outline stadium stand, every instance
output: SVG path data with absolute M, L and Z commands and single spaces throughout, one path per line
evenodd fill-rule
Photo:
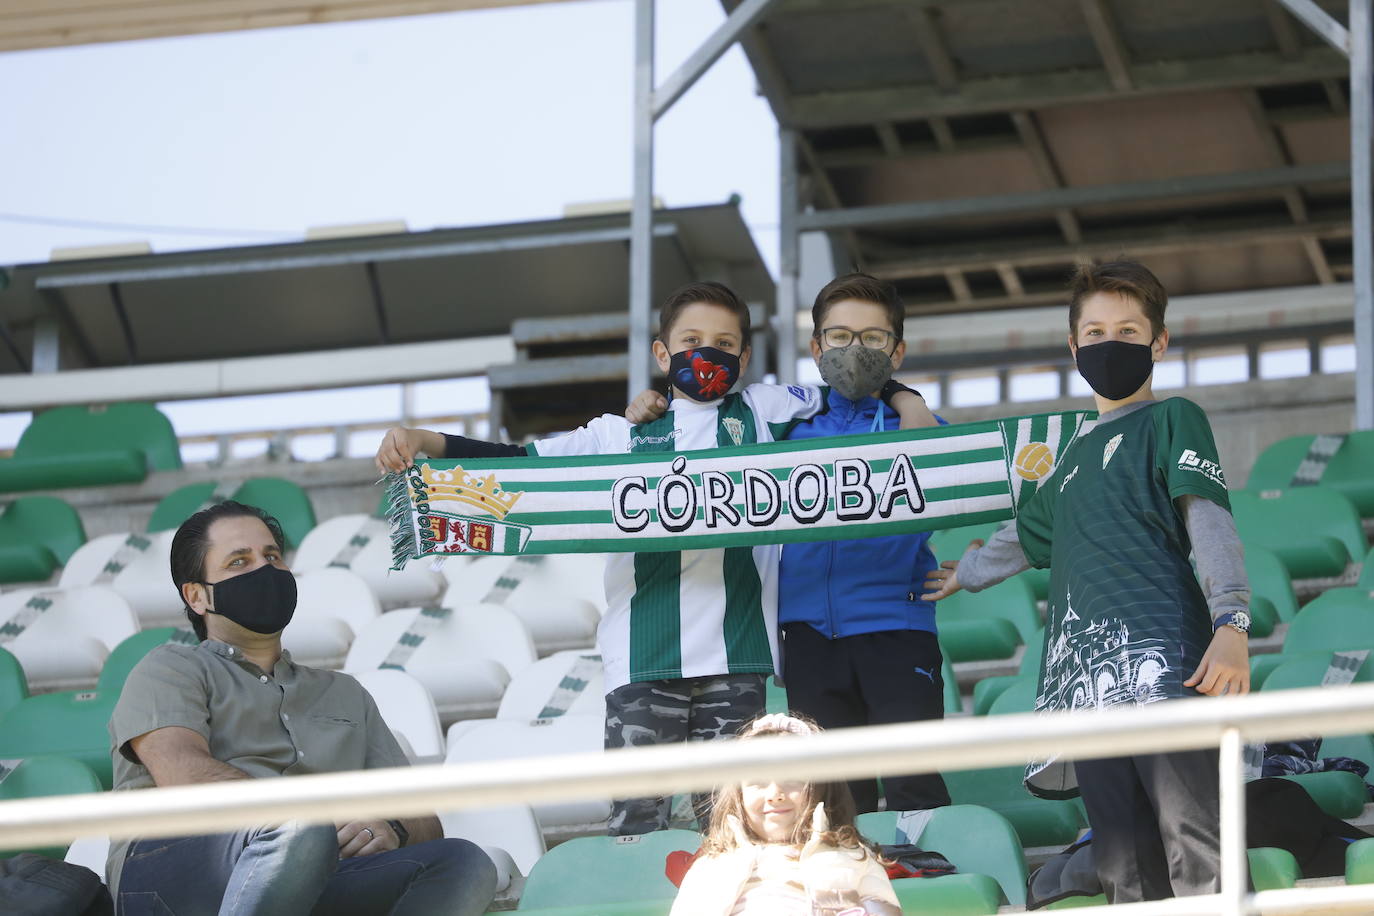
M 126 599 L 137 615 L 141 626 L 154 627 L 185 622 L 184 607 L 175 588 L 171 587 L 168 573 L 173 530 L 148 535 L 124 533 L 100 535 L 83 544 L 71 557 L 61 571 L 58 584 L 63 589 L 94 585 L 102 585 L 113 589 Z
M 1374 479 L 1369 470 L 1374 466 L 1374 431 L 1354 431 L 1343 435 L 1343 440 L 1329 457 L 1314 482 L 1340 493 L 1349 499 L 1362 517 L 1374 517 Z M 1284 438 L 1267 447 L 1259 454 L 1250 470 L 1247 488 L 1253 491 L 1288 488 L 1294 486 L 1299 474 L 1299 468 L 1307 458 L 1316 436 L 1306 435 Z
M 446 837 L 465 838 L 477 843 L 485 849 L 499 849 L 508 855 L 520 875 L 528 875 L 547 850 L 544 838 L 532 809 L 526 805 L 473 809 L 455 812 L 442 812 L 438 815 Z
M 1031 583 L 1019 575 L 977 593 L 960 591 L 937 603 L 937 621 L 943 632 L 945 624 L 952 621 L 973 621 L 989 619 L 1001 619 L 1012 623 L 1018 633 L 1018 643 L 1023 643 L 1041 630 L 1043 624 Z
M 280 478 L 257 477 L 246 480 L 233 489 L 212 481 L 191 484 L 181 487 L 164 497 L 154 510 L 148 525 L 148 532 L 174 531 L 188 517 L 203 507 L 227 498 L 263 509 L 279 521 L 289 549 L 298 546 L 316 523 L 315 513 L 307 493 L 298 483 Z
M 373 698 L 383 719 L 394 734 L 403 737 L 412 763 L 440 763 L 446 757 L 444 736 L 432 696 L 419 680 L 403 671 L 392 669 L 377 669 L 354 672 L 353 676 L 358 680 Z
M 63 500 L 48 496 L 31 496 L 16 499 L 8 504 L 0 515 L 0 582 L 10 583 L 45 581 L 86 541 L 84 526 L 77 512 Z
M 1026 679 L 1034 680 L 1038 677 L 1043 660 L 1045 636 L 1042 629 L 1027 639 L 1017 673 L 1013 675 L 997 675 L 981 678 L 974 685 L 972 698 L 973 702 L 972 712 L 977 715 L 987 715 L 994 702 L 1010 687 Z
M 121 642 L 139 631 L 137 619 L 127 602 L 112 589 L 91 586 L 66 590 L 25 589 L 0 594 L 0 620 L 12 631 L 5 647 L 20 661 L 32 690 L 52 690 L 95 682 L 108 656 Z
M 18 761 L 6 760 L 0 768 L 0 800 L 95 793 L 102 791 L 102 784 L 91 768 L 77 760 L 61 756 L 33 755 Z M 61 859 L 67 854 L 68 846 L 57 846 L 21 850 Z M 103 875 L 103 867 L 97 873 Z
M 1284 644 L 1284 654 L 1312 651 L 1338 651 L 1374 648 L 1374 598 L 1364 588 L 1330 588 L 1303 607 L 1289 626 Z
M 182 467 L 179 442 L 169 420 L 151 404 L 131 402 L 98 407 L 57 407 L 37 413 L 22 433 L 11 458 L 0 460 L 0 491 L 51 489 L 144 481 L 150 470 L 175 470 Z
M 379 602 L 362 577 L 345 568 L 324 568 L 297 575 L 297 604 L 292 623 L 283 634 L 283 645 L 299 662 L 316 667 L 340 668 L 357 635 L 377 619 L 381 612 Z
M 345 661 L 344 670 L 350 673 L 382 667 L 390 657 L 397 664 L 393 649 L 404 657 L 399 666 L 423 682 L 433 696 L 442 722 L 448 724 L 459 718 L 494 713 L 513 673 L 518 673 L 536 662 L 535 648 L 522 621 L 509 610 L 498 605 L 474 604 L 456 608 L 418 608 L 400 609 L 383 614 L 358 633 Z
M 0 720 L 0 760 L 40 756 L 58 756 L 72 758 L 84 764 L 94 772 L 105 789 L 112 787 L 112 760 L 107 724 L 117 698 L 116 694 L 97 691 L 47 693 L 32 695 L 14 706 Z
M 157 646 L 172 642 L 193 645 L 197 640 L 189 626 L 181 627 L 158 627 L 144 630 L 125 639 L 112 650 L 102 666 L 96 685 L 97 691 L 119 693 L 130 672 L 147 653 Z
M 1340 576 L 1351 561 L 1362 557 L 1369 548 L 1358 514 L 1347 498 L 1336 492 L 1319 486 L 1256 492 L 1242 491 L 1231 493 L 1232 509 L 1241 538 L 1247 547 L 1253 545 L 1269 549 L 1277 555 L 1294 579 Z
M 400 570 L 391 570 L 390 535 L 386 520 L 373 515 L 350 513 L 329 518 L 314 527 L 302 537 L 292 562 L 293 572 L 304 573 L 327 568 L 345 568 L 361 576 L 383 607 L 419 606 L 438 600 L 446 586 L 446 579 L 428 564 L 412 563 Z
M 599 656 L 588 650 L 565 650 L 543 658 L 523 670 L 512 678 L 501 699 L 495 718 L 525 721 L 567 714 L 605 716 L 605 706 L 602 669 Z

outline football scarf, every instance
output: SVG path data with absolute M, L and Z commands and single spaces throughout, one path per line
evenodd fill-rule
M 674 551 L 915 533 L 1011 519 L 1040 482 L 1048 478 L 1071 441 L 1091 427 L 1095 414 L 1077 411 L 912 430 L 670 453 L 418 461 L 404 473 L 386 477 L 395 569 L 412 559 L 467 554 L 530 554 Z

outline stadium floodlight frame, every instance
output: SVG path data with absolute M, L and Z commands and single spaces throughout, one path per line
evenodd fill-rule
M 994 198 L 885 205 L 802 213 L 799 192 L 798 135 L 794 124 L 779 125 L 780 153 L 779 272 L 774 329 L 777 343 L 779 380 L 787 384 L 796 381 L 798 291 L 800 275 L 800 231 L 845 230 L 891 222 L 910 222 L 949 216 L 962 207 L 980 207 L 987 212 L 1013 212 L 1016 207 L 1049 208 L 1081 195 L 1091 202 L 1113 193 L 1139 199 L 1140 193 L 1175 196 L 1188 187 L 1205 192 L 1209 183 L 1237 180 L 1268 188 L 1270 179 L 1286 186 L 1308 177 L 1301 166 L 1243 175 L 1146 182 L 1112 188 L 1063 189 Z M 1354 427 L 1374 430 L 1374 205 L 1371 201 L 1371 132 L 1374 119 L 1374 93 L 1371 89 L 1371 0 L 1348 0 L 1348 28 L 1311 0 L 1279 0 L 1283 7 L 1349 60 L 1351 132 L 1350 172 L 1355 300 L 1354 313 L 1356 354 Z M 658 90 L 654 85 L 654 0 L 635 0 L 634 134 L 630 274 L 631 341 L 646 341 L 650 333 L 652 274 L 651 229 L 652 225 L 654 124 L 734 42 L 748 39 L 748 32 L 777 0 L 744 0 Z M 649 355 L 630 347 L 629 397 L 649 387 L 651 367 Z
M 832 781 L 899 772 L 930 772 L 1012 765 L 1057 754 L 1066 760 L 1161 753 L 1219 746 L 1221 860 L 1220 894 L 1081 910 L 1102 913 L 1216 914 L 1283 913 L 1321 905 L 1323 912 L 1369 912 L 1374 902 L 1374 884 L 1248 892 L 1243 743 L 1374 731 L 1374 684 L 1322 687 L 1189 702 L 1156 703 L 1137 708 L 962 718 L 840 730 L 799 739 L 740 742 L 696 742 L 567 755 L 215 783 L 93 795 L 51 797 L 0 802 L 0 850 L 51 845 L 94 834 L 122 838 L 220 832 L 295 819 L 324 822 L 371 817 L 412 816 L 447 810 L 709 790 L 715 785 L 767 773 L 778 778 Z

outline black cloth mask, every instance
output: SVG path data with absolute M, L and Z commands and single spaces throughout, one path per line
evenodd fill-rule
M 293 617 L 297 601 L 297 587 L 295 577 L 287 570 L 267 564 L 254 571 L 214 583 L 202 582 L 208 589 L 214 605 L 208 612 L 219 614 L 251 631 L 265 635 L 281 632 Z
M 1096 393 L 1107 400 L 1118 401 L 1135 394 L 1146 382 L 1152 373 L 1154 364 L 1150 345 L 1114 340 L 1078 347 L 1075 360 L 1079 373 Z
M 685 350 L 672 354 L 668 371 L 669 382 L 690 399 L 704 403 L 722 398 L 740 378 L 740 356 L 712 347 L 698 347 Z
M 819 362 L 820 373 L 824 382 L 850 401 L 859 401 L 880 390 L 891 377 L 894 370 L 890 356 L 886 351 L 854 344 L 846 347 L 826 349 L 821 355 Z

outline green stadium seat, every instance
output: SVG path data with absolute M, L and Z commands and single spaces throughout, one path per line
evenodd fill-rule
M 30 496 L 13 500 L 0 515 L 0 582 L 32 582 L 47 580 L 56 568 L 64 563 L 86 540 L 83 524 L 75 509 L 61 499 L 45 496 Z
M 961 873 L 988 875 L 997 880 L 1008 903 L 1015 905 L 1025 904 L 1027 869 L 1019 837 L 1011 823 L 992 809 L 974 805 L 952 805 L 934 810 L 921 836 L 910 840 L 921 848 L 942 853 Z M 880 843 L 897 842 L 895 812 L 878 812 L 858 816 L 857 825 L 866 837 Z
M 193 644 L 198 642 L 188 628 L 159 627 L 140 632 L 124 640 L 112 650 L 101 670 L 96 689 L 101 692 L 110 692 L 117 696 L 132 669 L 150 651 L 157 646 L 170 642 L 182 642 Z
M 790 711 L 786 688 L 777 684 L 775 678 L 769 676 L 766 680 L 766 712 L 770 714 L 781 713 L 786 713 Z
M 963 707 L 956 674 L 949 658 L 943 658 L 942 671 L 944 706 L 944 711 L 947 716 L 962 713 Z
M 0 647 L 0 721 L 7 711 L 29 696 L 26 678 L 20 662 L 8 651 Z
M 1347 884 L 1359 884 L 1374 883 L 1374 838 L 1355 840 L 1347 849 L 1345 879 Z
M 1284 653 L 1274 657 L 1285 660 L 1282 664 L 1272 670 L 1265 680 L 1263 689 L 1267 691 L 1320 686 L 1332 660 L 1332 652 L 1306 652 L 1296 655 Z M 1364 682 L 1374 680 L 1374 652 L 1355 673 L 1354 682 Z
M 1374 648 L 1374 598 L 1369 590 L 1358 588 L 1333 588 L 1327 590 L 1303 607 L 1290 624 L 1283 646 L 1283 654 Z
M 242 503 L 263 509 L 281 523 L 288 548 L 296 547 L 316 524 L 316 517 L 308 496 L 298 484 L 278 478 L 253 478 L 242 483 L 229 498 Z M 149 521 L 148 530 L 154 532 L 176 529 L 192 514 L 216 500 L 216 490 L 219 485 L 214 482 L 202 482 L 181 487 L 164 497 L 155 508 Z
M 0 782 L 0 801 L 66 795 L 97 793 L 103 790 L 96 775 L 89 767 L 77 760 L 58 756 L 36 755 L 22 759 Z M 57 846 L 5 851 L 5 857 L 27 851 L 61 860 L 66 854 L 69 844 Z
M 0 759 L 23 758 L 42 755 L 59 755 L 80 761 L 92 770 L 107 790 L 112 786 L 112 764 L 108 721 L 118 694 L 95 691 L 77 691 L 41 694 L 30 696 L 14 706 L 0 720 Z
M 1294 654 L 1278 653 L 1251 656 L 1250 661 L 1251 683 L 1251 691 L 1257 691 L 1261 689 L 1265 681 L 1272 672 L 1296 656 Z
M 1271 636 L 1279 621 L 1278 613 L 1272 602 L 1267 598 L 1261 595 L 1252 594 L 1250 601 L 1249 610 L 1251 621 L 1250 636 L 1258 638 Z
M 977 593 L 961 590 L 939 601 L 936 606 L 938 626 L 943 629 L 947 622 L 987 619 L 1004 619 L 1016 626 L 1020 643 L 1030 639 L 1043 627 L 1033 591 L 1029 582 L 1017 575 Z
M 1002 895 L 1001 888 L 992 877 L 980 874 L 955 874 L 932 878 L 910 878 L 894 880 L 892 886 L 904 914 L 927 914 L 931 916 L 984 916 L 997 913 Z
M 1372 548 L 1364 557 L 1360 576 L 1357 583 L 1358 587 L 1374 590 L 1374 548 Z
M 1363 517 L 1374 517 L 1374 456 L 1374 431 L 1357 431 L 1348 434 L 1347 439 L 1330 459 L 1320 481 L 1320 485 L 1340 492 L 1347 497 Z M 1306 456 L 1315 436 L 1307 435 L 1283 439 L 1266 448 L 1256 459 L 1251 469 L 1247 485 L 1250 490 L 1289 488 L 1295 472 Z
M 701 846 L 701 836 L 694 831 L 666 830 L 635 837 L 583 837 L 559 844 L 540 857 L 531 870 L 520 898 L 519 911 L 559 907 L 596 907 L 586 912 L 600 912 L 605 905 L 665 900 L 670 904 L 678 889 L 667 879 L 664 870 L 667 853 L 679 850 L 694 852 Z
M 1044 652 L 1044 632 L 1042 628 L 1026 640 L 1024 652 L 1016 675 L 1010 675 L 986 677 L 975 683 L 973 694 L 973 711 L 975 715 L 986 715 L 998 697 L 1009 687 L 1020 679 L 1026 677 L 1038 680 Z
M 1338 492 L 1321 487 L 1302 487 L 1288 490 L 1244 491 L 1231 493 L 1232 509 L 1241 538 L 1247 548 L 1257 546 L 1271 550 L 1278 556 L 1294 579 L 1339 576 L 1352 559 L 1362 557 L 1368 548 L 1358 513 L 1348 500 Z
M 1360 816 L 1368 799 L 1368 791 L 1362 778 L 1350 771 L 1329 771 L 1280 777 L 1301 785 L 1318 806 L 1328 815 L 1349 821 Z
M 929 542 L 932 551 L 940 562 L 960 559 L 972 540 L 977 539 L 985 541 L 1000 528 L 1002 523 L 995 522 L 940 530 L 932 532 Z
M 1010 658 L 1022 641 L 1016 626 L 1010 621 L 1000 617 L 981 619 L 966 620 L 960 619 L 939 619 L 938 624 L 940 644 L 945 658 L 953 663 Z
M 1291 621 L 1298 611 L 1298 604 L 1293 590 L 1291 578 L 1282 561 L 1272 551 L 1256 545 L 1246 545 L 1244 562 L 1253 597 L 1262 596 L 1271 603 L 1281 621 L 1286 623 Z
M 12 458 L 0 460 L 0 492 L 99 485 L 142 481 L 150 470 L 175 470 L 181 468 L 180 448 L 174 430 L 166 417 L 151 404 L 127 403 L 98 407 L 59 407 L 38 413 L 21 435 Z

